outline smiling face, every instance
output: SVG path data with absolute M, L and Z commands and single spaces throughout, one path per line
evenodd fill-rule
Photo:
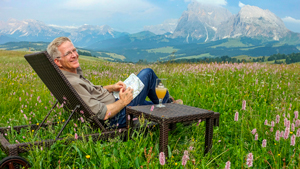
M 78 60 L 79 56 L 76 50 L 76 49 L 72 43 L 68 41 L 64 42 L 59 46 L 57 48 L 60 52 L 60 57 L 54 60 L 56 64 L 57 64 L 60 69 L 74 73 L 77 73 L 77 70 L 76 70 L 79 66 L 79 62 Z

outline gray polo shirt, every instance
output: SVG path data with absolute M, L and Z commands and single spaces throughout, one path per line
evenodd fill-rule
M 61 69 L 62 72 L 69 81 L 70 83 L 77 92 L 82 99 L 89 107 L 93 113 L 95 113 L 99 119 L 104 119 L 107 109 L 106 105 L 110 104 L 115 102 L 115 99 L 112 93 L 110 93 L 100 85 L 95 85 L 93 84 L 88 80 L 83 77 L 81 69 L 79 69 L 78 71 L 77 69 L 77 74 L 62 70 Z

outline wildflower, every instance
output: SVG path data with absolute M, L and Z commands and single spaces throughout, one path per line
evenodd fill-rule
M 34 132 L 34 130 L 31 131 Z
M 298 119 L 298 113 L 299 115 L 298 111 L 295 111 L 294 113 L 295 117 L 293 118 Z
M 254 128 L 251 132 L 253 135 L 257 132 L 256 128 Z
M 19 101 L 21 101 L 21 97 L 19 97 Z
M 74 129 L 73 127 L 74 131 L 75 133 L 76 131 L 75 127 Z
M 252 167 L 253 165 L 253 155 L 254 154 L 250 153 L 247 155 L 247 162 L 246 163 L 248 167 Z
M 266 147 L 267 141 L 265 138 L 262 142 L 262 147 Z
M 153 111 L 154 107 L 154 105 L 152 105 L 150 111 Z
M 130 120 L 130 115 L 128 115 L 128 120 Z
M 42 150 L 40 151 L 43 151 L 43 147 L 39 148 Z
M 14 140 L 17 141 L 15 142 L 19 144 L 20 142 L 18 140 Z
M 188 148 L 191 150 L 193 150 L 193 147 L 191 146 Z
M 280 136 L 283 137 L 284 137 L 284 131 L 281 131 L 281 132 Z
M 235 114 L 234 121 L 238 121 L 238 117 L 239 113 L 237 111 Z
M 185 149 L 184 154 L 182 158 L 182 165 L 185 166 L 188 160 L 189 160 L 188 151 L 186 151 Z
M 68 100 L 67 99 L 64 95 L 63 98 L 64 100 Z
M 230 169 L 231 162 L 229 161 L 227 161 L 224 169 Z
M 7 133 L 5 133 L 5 136 L 7 136 Z
M 175 163 L 176 166 L 179 164 Z
M 79 113 L 84 114 L 84 111 L 82 110 L 79 111 L 81 112 Z
M 290 118 L 290 114 L 288 112 L 287 117 Z
M 75 134 L 75 138 L 77 141 L 78 137 L 77 133 L 75 133 Z
M 268 120 L 266 119 L 264 123 L 264 125 L 267 125 L 268 124 Z
M 80 119 L 83 124 L 84 120 L 81 116 L 80 118 Z
M 37 101 L 39 101 L 40 97 L 39 95 L 37 98 Z
M 274 121 L 271 121 L 271 127 L 274 127 L 275 126 Z
M 289 134 L 290 130 L 290 128 L 288 127 L 286 127 L 284 135 L 284 139 L 288 139 Z
M 258 140 L 258 133 L 256 133 L 255 136 L 255 140 Z
M 296 127 L 300 126 L 300 120 L 298 118 L 295 123 L 295 127 Z
M 75 123 L 74 122 L 74 126 L 77 127 L 77 124 Z
M 273 132 L 273 127 L 271 127 L 270 130 L 270 132 Z
M 21 113 L 23 113 L 23 110 L 21 110 Z
M 89 159 L 90 157 L 90 155 L 86 155 L 86 158 Z
M 289 145 L 294 146 L 295 146 L 295 142 L 296 136 L 294 135 L 292 135 L 291 140 L 291 144 Z
M 291 126 L 291 131 L 295 131 L 295 126 L 293 122 Z
M 24 139 L 27 137 L 23 136 L 23 140 Z
M 243 100 L 242 105 L 242 110 L 246 110 L 246 102 L 247 101 Z
M 275 140 L 278 141 L 280 140 L 280 131 L 278 129 L 276 132 Z
M 28 119 L 26 115 L 24 113 L 24 118 L 27 120 Z
M 197 126 L 201 123 L 201 119 L 200 119 L 197 124 Z
M 299 137 L 300 137 L 300 128 L 298 128 L 296 136 Z
M 39 123 L 36 123 L 36 125 L 39 125 Z
M 121 133 L 121 131 L 123 130 L 119 129 L 119 133 Z
M 277 155 L 280 156 L 280 154 Z
M 164 152 L 160 152 L 159 156 L 159 160 L 161 165 L 165 165 L 165 156 Z

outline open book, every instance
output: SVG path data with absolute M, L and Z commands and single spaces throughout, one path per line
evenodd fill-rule
M 143 82 L 134 74 L 133 73 L 123 82 L 125 83 L 127 88 L 129 87 L 133 89 L 133 99 L 143 90 L 144 86 Z M 113 92 L 114 97 L 120 99 L 119 94 L 119 92 Z

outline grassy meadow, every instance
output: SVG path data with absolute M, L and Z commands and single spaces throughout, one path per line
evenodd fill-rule
M 181 98 L 186 105 L 212 110 L 220 113 L 220 127 L 214 127 L 213 144 L 211 151 L 204 156 L 204 145 L 205 123 L 200 121 L 188 126 L 177 124 L 177 128 L 169 133 L 169 151 L 165 165 L 160 165 L 159 154 L 159 130 L 155 129 L 146 133 L 144 128 L 135 129 L 130 140 L 124 141 L 119 137 L 105 141 L 94 142 L 90 139 L 73 141 L 66 145 L 63 141 L 58 141 L 50 147 L 34 147 L 27 153 L 19 154 L 29 161 L 33 168 L 152 168 L 204 168 L 278 168 L 300 168 L 300 122 L 298 114 L 299 108 L 300 90 L 298 86 L 299 82 L 300 64 L 283 65 L 251 63 L 232 64 L 228 63 L 218 64 L 214 63 L 208 64 L 162 64 L 140 65 L 120 63 L 115 63 L 84 57 L 80 61 L 85 77 L 95 84 L 108 85 L 125 79 L 132 73 L 138 73 L 142 68 L 151 67 L 159 77 L 168 79 L 167 87 L 174 98 Z M 1 115 L 0 123 L 1 127 L 40 123 L 48 112 L 55 100 L 49 91 L 23 57 L 27 52 L 0 50 L 0 109 Z M 32 131 L 25 129 L 18 133 L 12 130 L 7 131 L 4 135 L 8 138 L 10 143 L 25 142 L 31 142 L 48 139 L 54 139 L 69 114 L 59 107 L 49 117 L 48 122 L 58 122 L 59 126 L 40 130 L 35 137 Z M 69 122 L 61 137 L 70 138 L 86 134 L 101 132 L 92 130 L 89 124 L 79 119 L 74 119 Z M 0 160 L 7 155 L 0 150 Z M 183 166 L 182 159 L 187 159 L 187 163 Z

